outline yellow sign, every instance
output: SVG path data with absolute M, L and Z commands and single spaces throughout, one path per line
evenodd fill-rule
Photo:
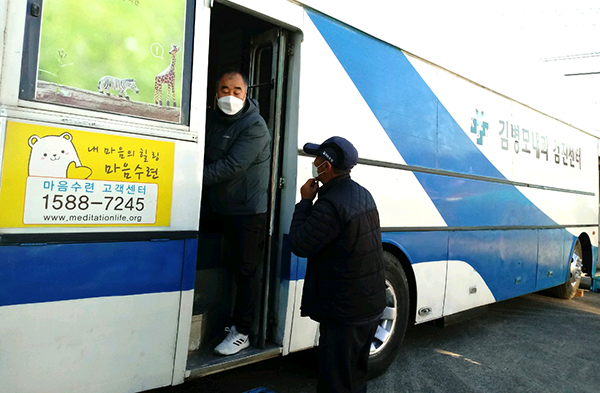
M 132 225 L 151 226 L 170 226 L 174 157 L 174 143 L 132 137 L 128 137 L 9 121 L 6 127 L 6 136 L 0 188 L 0 227 L 11 228 L 50 226 L 128 226 Z

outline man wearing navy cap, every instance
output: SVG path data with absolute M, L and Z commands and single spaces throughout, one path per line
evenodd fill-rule
M 370 193 L 350 178 L 350 171 L 358 162 L 358 153 L 352 144 L 344 138 L 336 136 L 328 139 L 320 145 L 307 143 L 303 149 L 307 154 L 316 156 L 313 169 L 314 178 L 309 179 L 300 189 L 302 199 L 295 208 L 289 234 L 292 252 L 301 257 L 307 257 L 307 266 L 301 306 L 301 316 L 307 316 L 320 323 L 318 392 L 366 392 L 366 381 L 370 346 L 385 305 L 385 279 L 379 217 L 376 205 Z M 323 183 L 323 187 L 318 187 L 318 181 Z M 317 202 L 312 203 L 318 193 Z

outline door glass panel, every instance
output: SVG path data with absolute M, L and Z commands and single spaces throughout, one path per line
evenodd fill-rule
M 253 88 L 252 96 L 259 101 L 261 115 L 272 130 L 271 119 L 271 103 L 272 81 L 272 74 L 273 52 L 272 46 L 269 43 L 267 46 L 263 46 L 258 49 L 256 55 L 257 58 L 254 79 L 256 85 Z

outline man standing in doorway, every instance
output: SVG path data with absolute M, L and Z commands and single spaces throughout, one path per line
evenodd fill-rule
M 258 281 L 256 275 L 257 269 L 263 258 L 266 229 L 267 198 L 270 172 L 271 146 L 271 137 L 264 120 L 259 113 L 257 101 L 247 97 L 248 87 L 247 79 L 238 71 L 224 72 L 217 82 L 217 108 L 207 115 L 201 221 L 201 230 L 219 230 L 223 232 L 229 251 L 227 263 L 235 278 L 236 292 L 231 328 L 225 328 L 229 335 L 214 349 L 215 353 L 222 355 L 232 355 L 248 347 L 255 307 L 259 297 Z
M 366 392 L 366 383 L 369 353 L 379 320 L 385 307 L 385 279 L 379 217 L 376 205 L 370 193 L 350 178 L 350 170 L 358 163 L 358 153 L 350 142 L 340 137 L 331 137 L 320 145 L 306 144 L 302 150 L 315 157 L 313 171 L 314 178 L 309 179 L 300 189 L 302 200 L 296 205 L 290 229 L 291 250 L 298 256 L 308 258 L 301 307 L 301 316 L 307 316 L 320 323 L 320 334 L 318 351 L 319 367 L 318 392 Z M 319 197 L 313 205 L 317 192 Z M 319 189 L 318 181 L 324 185 Z

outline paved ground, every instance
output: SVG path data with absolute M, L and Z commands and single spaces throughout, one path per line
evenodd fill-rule
M 570 301 L 556 299 L 540 294 L 533 294 L 491 305 L 487 313 L 473 319 L 442 329 L 426 324 L 409 328 L 400 353 L 395 362 L 385 374 L 369 382 L 369 392 L 600 392 L 600 294 L 586 291 L 584 296 Z M 315 392 L 317 378 L 311 351 L 275 359 L 191 381 L 179 386 L 155 390 L 151 393 L 241 393 L 260 387 L 279 393 Z

